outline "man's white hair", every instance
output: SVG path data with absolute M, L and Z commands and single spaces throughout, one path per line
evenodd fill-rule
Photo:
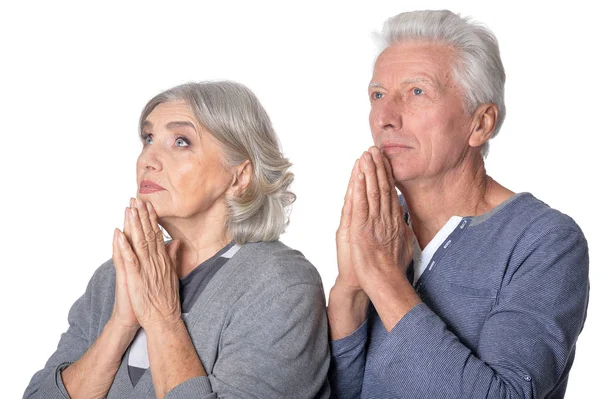
M 498 107 L 498 116 L 492 138 L 498 134 L 506 114 L 504 99 L 505 74 L 496 37 L 489 29 L 467 17 L 463 18 L 459 15 L 447 10 L 436 11 L 430 10 L 401 13 L 387 20 L 384 24 L 381 36 L 383 43 L 382 50 L 398 42 L 414 40 L 423 40 L 448 44 L 456 50 L 457 54 L 454 66 L 454 77 L 457 83 L 463 88 L 465 99 L 464 110 L 471 115 L 480 104 L 493 103 Z M 482 156 L 486 156 L 489 151 L 489 142 L 485 142 L 481 149 Z

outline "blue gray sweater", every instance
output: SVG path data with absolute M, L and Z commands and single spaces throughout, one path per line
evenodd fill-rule
M 334 398 L 461 398 L 563 398 L 566 388 L 568 374 L 574 359 L 576 340 L 583 327 L 586 314 L 589 292 L 587 243 L 580 229 L 571 218 L 551 208 L 527 193 L 516 195 L 486 214 L 476 217 L 466 217 L 438 250 L 415 288 L 424 302 L 414 307 L 388 334 L 373 307 L 369 311 L 368 319 L 350 336 L 332 342 L 332 361 L 329 376 Z

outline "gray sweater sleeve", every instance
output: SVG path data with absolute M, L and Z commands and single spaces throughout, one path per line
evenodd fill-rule
M 326 382 L 329 359 L 324 293 L 321 284 L 300 283 L 288 286 L 277 284 L 252 295 L 242 297 L 222 334 L 218 360 L 209 376 L 193 378 L 174 388 L 166 395 L 166 399 L 267 398 L 293 397 L 298 398 L 329 398 L 329 388 Z
M 61 378 L 61 371 L 65 368 L 79 359 L 88 349 L 91 344 L 89 334 L 89 327 L 91 323 L 92 312 L 91 307 L 91 299 L 93 295 L 94 280 L 97 276 L 98 272 L 96 272 L 88 284 L 85 294 L 78 299 L 71 307 L 68 317 L 69 327 L 66 332 L 62 334 L 56 350 L 48 360 L 44 368 L 36 373 L 32 378 L 23 396 L 24 399 L 62 399 L 69 398 Z

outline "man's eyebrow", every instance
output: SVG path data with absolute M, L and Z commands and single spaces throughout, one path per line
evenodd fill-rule
M 401 84 L 406 85 L 404 84 L 418 83 L 422 82 L 432 84 L 432 82 L 430 79 L 421 77 L 416 77 L 418 78 L 408 78 L 401 82 Z M 382 88 L 384 87 L 382 83 L 377 82 L 373 82 L 369 84 L 369 88 Z

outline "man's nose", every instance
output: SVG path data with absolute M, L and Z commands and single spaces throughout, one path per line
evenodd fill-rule
M 392 98 L 386 98 L 377 102 L 372 108 L 374 127 L 381 131 L 382 130 L 398 130 L 402 128 L 402 111 L 403 105 L 400 100 L 399 102 Z

